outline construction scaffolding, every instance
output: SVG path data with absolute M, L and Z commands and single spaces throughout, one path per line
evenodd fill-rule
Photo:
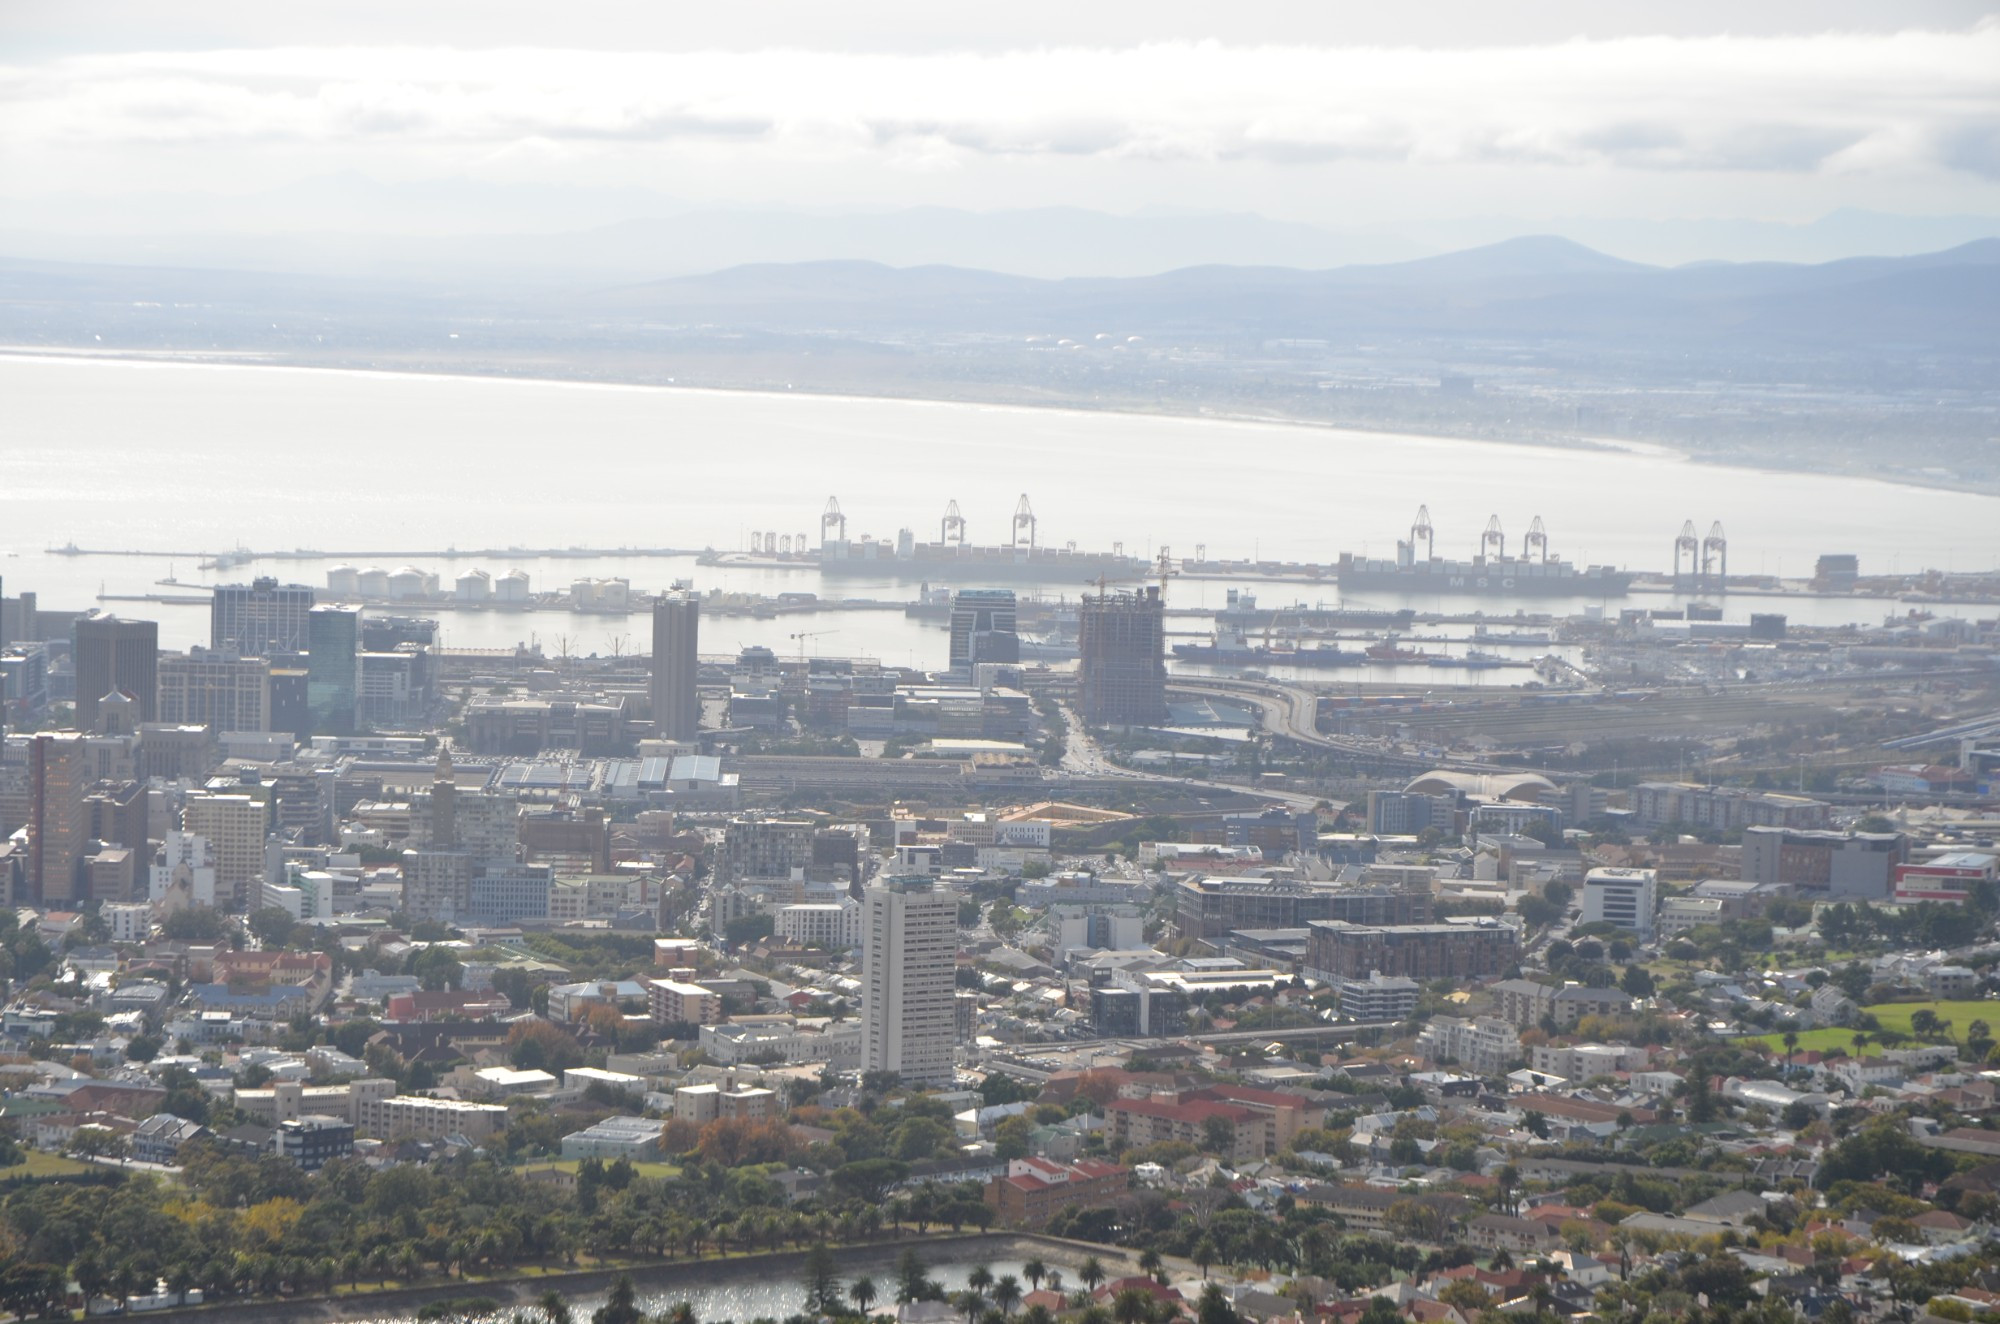
M 1138 592 L 1103 590 L 1083 597 L 1079 608 L 1079 713 L 1086 723 L 1117 726 L 1163 722 L 1167 715 L 1165 693 L 1164 602 L 1159 588 L 1150 586 Z

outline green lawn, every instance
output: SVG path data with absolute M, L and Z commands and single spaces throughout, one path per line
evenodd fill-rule
M 1841 1028 L 1826 1028 L 1798 1032 L 1796 1052 L 1818 1051 L 1822 1053 L 1837 1046 L 1853 1054 L 1852 1036 L 1857 1031 Z M 1746 1037 L 1733 1041 L 1744 1044 L 1763 1043 L 1780 1056 L 1785 1052 L 1781 1032 Z
M 1972 1021 L 1983 1020 L 1990 1026 L 2000 1026 L 2000 1000 L 1958 1000 L 1950 1001 L 1885 1003 L 1867 1006 L 1863 1010 L 1875 1016 L 1883 1028 L 1914 1035 L 1910 1021 L 1915 1012 L 1927 1008 L 1942 1020 L 1951 1022 L 1946 1035 L 1953 1041 L 1962 1042 Z
M 0 1178 L 23 1176 L 39 1178 L 80 1174 L 95 1170 L 92 1166 L 74 1158 L 23 1147 L 26 1158 L 25 1164 L 0 1170 Z
M 679 1176 L 681 1170 L 675 1165 L 656 1162 L 637 1162 L 632 1165 L 640 1177 L 661 1179 Z M 581 1160 L 538 1160 L 524 1165 L 521 1169 L 523 1173 L 540 1170 L 553 1170 L 576 1174 Z

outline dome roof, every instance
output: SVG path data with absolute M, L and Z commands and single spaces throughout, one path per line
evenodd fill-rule
M 1432 770 L 1415 779 L 1405 788 L 1408 793 L 1437 794 L 1461 793 L 1478 798 L 1543 803 L 1558 793 L 1558 787 L 1546 777 L 1532 772 L 1472 773 L 1443 770 Z

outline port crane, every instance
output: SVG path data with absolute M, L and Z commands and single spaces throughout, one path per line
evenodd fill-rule
M 805 641 L 812 638 L 840 633 L 836 630 L 823 630 L 790 633 L 787 637 L 798 645 L 798 660 L 802 665 L 805 660 Z

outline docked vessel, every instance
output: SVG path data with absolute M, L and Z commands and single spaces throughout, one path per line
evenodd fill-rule
M 955 501 L 948 504 L 936 541 L 919 541 L 912 529 L 901 529 L 895 538 L 848 537 L 846 517 L 833 497 L 822 512 L 819 546 L 811 547 L 805 534 L 752 533 L 749 552 L 706 552 L 698 562 L 705 565 L 816 569 L 823 575 L 923 580 L 941 584 L 988 584 L 1015 581 L 1086 584 L 1102 580 L 1126 581 L 1146 576 L 1153 567 L 1146 559 L 1125 554 L 1121 543 L 1108 552 L 1083 551 L 1071 543 L 1054 548 L 1038 542 L 1038 525 L 1026 494 L 1021 495 L 1012 517 L 1010 541 L 996 545 L 975 545 L 967 539 L 967 523 Z
M 1435 555 L 1433 531 L 1427 507 L 1421 507 L 1408 539 L 1398 541 L 1395 560 L 1372 559 L 1343 552 L 1336 566 L 1336 579 L 1343 591 L 1366 590 L 1431 595 L 1598 598 L 1621 597 L 1628 592 L 1633 575 L 1606 565 L 1578 566 L 1548 552 L 1547 534 L 1538 515 L 1523 539 L 1520 556 L 1507 556 L 1505 535 L 1495 514 L 1481 537 L 1481 552 L 1466 562 Z
M 1299 603 L 1283 607 L 1260 607 L 1254 592 L 1232 588 L 1227 590 L 1225 606 L 1215 614 L 1218 624 L 1243 629 L 1260 628 L 1278 624 L 1315 629 L 1336 628 L 1379 630 L 1398 630 L 1410 628 L 1415 612 L 1408 608 L 1389 610 L 1358 609 Z
M 1302 647 L 1253 644 L 1238 632 L 1227 632 L 1206 643 L 1182 643 L 1173 645 L 1173 656 L 1183 661 L 1215 665 L 1252 667 L 1281 666 L 1321 669 L 1361 665 L 1366 659 L 1364 654 L 1323 645 Z

